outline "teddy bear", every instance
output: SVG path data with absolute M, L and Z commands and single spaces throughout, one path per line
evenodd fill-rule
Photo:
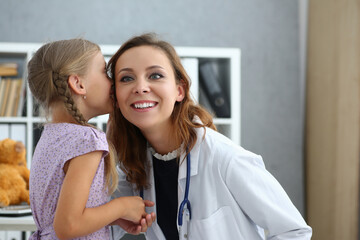
M 26 159 L 25 155 L 26 151 L 24 143 L 7 138 L 0 141 L 0 207 L 11 205 L 16 205 L 25 202 L 30 203 L 29 198 L 29 181 L 30 171 L 26 165 Z

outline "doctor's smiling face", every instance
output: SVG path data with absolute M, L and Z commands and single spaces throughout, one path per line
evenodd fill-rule
M 124 117 L 140 129 L 144 133 L 150 133 L 156 131 L 171 130 L 171 121 L 170 117 L 174 109 L 174 103 L 183 101 L 184 95 L 184 89 L 182 85 L 177 83 L 172 65 L 166 54 L 159 48 L 145 45 L 131 48 L 125 51 L 118 59 L 115 66 L 115 84 L 117 103 Z

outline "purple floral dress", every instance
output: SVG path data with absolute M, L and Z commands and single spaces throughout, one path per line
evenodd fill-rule
M 36 147 L 32 161 L 30 172 L 30 199 L 33 217 L 37 227 L 37 231 L 29 239 L 57 239 L 53 226 L 54 217 L 60 192 L 65 175 L 63 169 L 65 163 L 75 157 L 94 151 L 104 151 L 103 155 L 91 185 L 88 200 L 86 204 L 86 208 L 96 207 L 107 203 L 109 200 L 108 192 L 106 187 L 104 169 L 104 158 L 108 153 L 108 145 L 105 133 L 101 131 L 91 127 L 67 123 L 52 123 L 44 125 L 44 130 Z M 110 239 L 109 232 L 109 227 L 105 227 L 87 236 L 76 239 Z

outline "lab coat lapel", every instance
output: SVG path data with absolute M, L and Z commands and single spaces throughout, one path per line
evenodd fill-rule
M 149 213 L 154 212 L 156 213 L 156 199 L 154 178 L 152 156 L 149 150 L 147 152 L 147 156 L 149 171 L 148 170 L 149 176 L 149 181 L 150 187 L 144 191 L 144 199 L 147 199 L 152 201 L 155 202 L 155 206 L 147 208 L 147 212 Z M 165 237 L 160 227 L 157 222 L 157 220 L 156 219 L 154 223 L 153 221 L 152 227 L 148 230 L 148 235 L 155 235 L 157 239 L 161 240 L 165 240 Z M 152 231 L 152 233 L 149 232 Z
M 187 168 L 187 163 L 186 154 L 184 151 L 181 155 L 180 162 L 178 177 L 178 205 L 180 205 L 184 195 L 185 191 Z M 192 177 L 198 174 L 199 154 L 199 145 L 198 143 L 199 139 L 197 139 L 197 143 L 196 143 L 191 151 L 190 156 L 190 160 L 191 164 L 190 169 L 190 176 Z M 190 196 L 191 188 L 191 178 L 190 180 L 190 185 L 189 194 Z
M 181 154 L 179 170 L 178 177 L 178 210 L 184 198 L 186 186 L 187 165 L 186 152 L 185 152 Z M 190 203 L 191 201 L 192 196 L 191 179 L 192 177 L 198 174 L 199 164 L 199 153 L 200 149 L 199 146 L 200 146 L 199 142 L 202 141 L 202 137 L 200 140 L 198 136 L 197 141 L 190 153 L 190 176 L 189 197 Z M 187 222 L 183 218 L 183 222 L 182 231 L 179 231 L 179 238 L 181 239 L 185 239 L 183 235 L 185 233 L 189 233 L 188 229 L 189 227 Z M 179 211 L 177 214 L 177 222 L 178 224 L 178 219 Z
M 199 140 L 199 136 L 201 136 L 203 135 L 198 134 L 198 139 L 197 139 L 196 143 L 191 151 L 190 155 L 191 161 L 190 175 L 191 177 L 198 174 L 199 154 L 199 150 L 200 146 L 199 142 L 202 141 L 202 136 Z M 186 158 L 186 152 L 183 152 L 181 155 L 180 160 L 179 173 L 178 175 L 179 183 L 181 183 L 185 184 L 186 180 L 187 161 Z M 200 129 L 195 129 L 198 130 Z

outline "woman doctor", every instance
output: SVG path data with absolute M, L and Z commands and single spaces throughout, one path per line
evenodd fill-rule
M 174 49 L 169 43 L 159 40 L 153 34 L 145 34 L 131 38 L 125 43 L 110 60 L 109 67 L 114 81 L 118 108 L 110 119 L 108 133 L 109 138 L 115 145 L 119 153 L 120 167 L 120 176 L 118 196 L 137 195 L 155 202 L 155 206 L 148 210 L 157 213 L 157 219 L 147 231 L 146 238 L 151 240 L 174 239 L 212 240 L 225 239 L 249 240 L 268 239 L 311 239 L 312 231 L 275 178 L 266 170 L 261 157 L 244 149 L 216 131 L 210 114 L 192 101 L 189 91 L 190 81 Z M 118 239 L 125 233 L 118 227 L 114 232 L 114 239 Z

